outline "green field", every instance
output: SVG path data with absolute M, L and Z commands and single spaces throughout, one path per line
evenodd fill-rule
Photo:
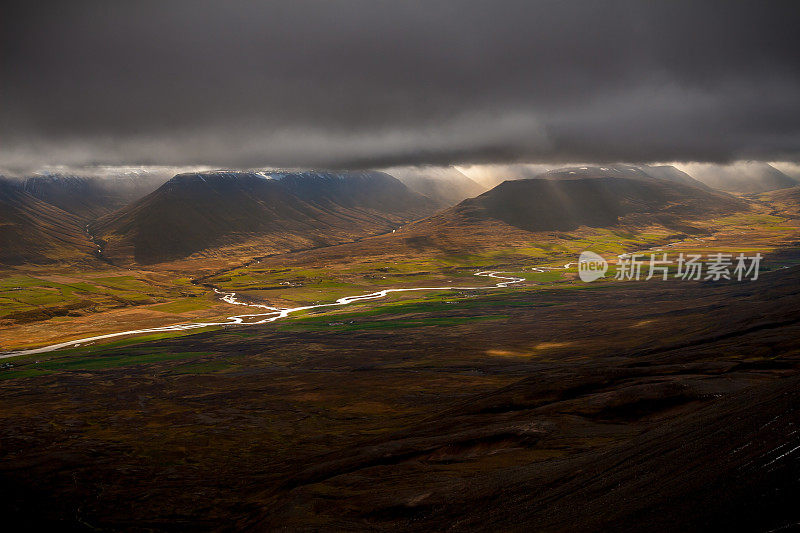
M 44 320 L 57 316 L 101 312 L 115 308 L 165 303 L 157 310 L 164 312 L 177 313 L 206 308 L 211 305 L 209 299 L 189 298 L 185 296 L 207 296 L 207 290 L 180 281 L 155 281 L 142 276 L 138 277 L 133 275 L 95 277 L 90 274 L 83 274 L 73 282 L 56 282 L 46 276 L 24 275 L 12 275 L 0 279 L 0 317 L 22 322 Z

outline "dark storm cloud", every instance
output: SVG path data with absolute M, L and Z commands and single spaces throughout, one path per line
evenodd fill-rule
M 797 2 L 639 2 L 317 1 L 294 0 L 283 2 L 26 2 L 3 13 L 1 41 L 0 165 L 21 167 L 46 163 L 81 164 L 85 162 L 231 165 L 329 166 L 528 161 L 614 161 L 767 159 L 800 161 L 800 34 Z

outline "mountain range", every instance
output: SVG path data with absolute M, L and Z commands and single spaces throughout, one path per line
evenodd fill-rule
M 0 258 L 1 264 L 43 263 L 61 260 L 97 260 L 98 246 L 103 260 L 127 264 L 154 264 L 188 258 L 258 256 L 349 242 L 373 235 L 397 231 L 399 239 L 390 240 L 391 246 L 407 241 L 417 247 L 440 242 L 480 245 L 481 236 L 503 239 L 515 232 L 567 231 L 582 226 L 600 227 L 655 223 L 681 230 L 689 221 L 747 209 L 746 201 L 713 189 L 672 166 L 611 165 L 571 167 L 551 170 L 530 179 L 508 180 L 481 195 L 482 187 L 454 168 L 442 169 L 417 168 L 395 169 L 405 182 L 379 171 L 216 171 L 179 174 L 160 186 L 151 180 L 142 182 L 52 175 L 2 181 L 0 232 L 4 245 Z
M 528 247 L 548 247 L 565 237 L 564 233 L 587 228 L 599 228 L 628 233 L 662 227 L 675 234 L 699 234 L 704 232 L 702 225 L 715 218 L 749 210 L 750 202 L 727 193 L 708 188 L 654 178 L 640 169 L 631 167 L 617 172 L 607 167 L 588 167 L 579 174 L 577 170 L 565 169 L 540 175 L 535 178 L 506 181 L 486 192 L 428 217 L 402 226 L 396 232 L 338 246 L 304 252 L 291 260 L 302 264 L 335 262 L 352 258 L 381 257 L 380 261 L 390 261 L 441 253 L 456 256 L 501 248 Z

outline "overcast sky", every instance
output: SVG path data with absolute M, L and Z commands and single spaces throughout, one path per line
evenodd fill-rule
M 56 164 L 130 164 L 312 167 L 535 162 L 545 164 L 566 161 L 720 161 L 745 159 L 800 162 L 800 2 L 554 1 L 407 1 L 165 2 L 73 2 L 21 2 L 17 8 L 4 7 L 0 22 L 0 167 L 24 169 Z

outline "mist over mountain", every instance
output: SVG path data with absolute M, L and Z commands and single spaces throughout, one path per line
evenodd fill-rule
M 800 164 L 791 162 L 771 162 L 771 166 L 772 166 L 800 183 Z
M 0 515 L 8 531 L 202 531 L 600 532 L 789 531 L 800 521 L 800 0 L 35 0 L 9 0 L 0 17 Z
M 620 235 L 650 232 L 681 238 L 706 234 L 705 226 L 716 218 L 751 210 L 750 202 L 730 194 L 703 186 L 690 185 L 652 177 L 638 168 L 629 166 L 619 168 L 586 166 L 555 169 L 536 178 L 509 180 L 476 197 L 468 199 L 426 218 L 409 223 L 392 233 L 338 246 L 299 253 L 307 261 L 347 261 L 349 257 L 381 258 L 379 262 L 431 254 L 460 257 L 466 254 L 481 254 L 487 250 L 534 246 L 546 249 L 563 239 L 581 238 L 571 232 L 606 235 Z
M 223 255 L 244 250 L 255 255 L 259 249 L 270 253 L 339 243 L 382 232 L 386 232 L 467 199 L 451 210 L 435 216 L 428 224 L 441 223 L 445 228 L 482 220 L 497 220 L 527 231 L 561 230 L 585 225 L 609 226 L 630 215 L 674 222 L 677 216 L 696 216 L 701 205 L 711 213 L 732 211 L 742 207 L 732 197 L 719 193 L 672 166 L 638 166 L 619 164 L 604 166 L 575 166 L 552 169 L 528 179 L 510 180 L 481 195 L 483 187 L 454 168 L 392 168 L 406 183 L 382 171 L 315 171 L 309 170 L 213 171 L 179 174 L 149 194 L 161 182 L 161 178 L 129 176 L 102 178 L 51 174 L 6 181 L 7 217 L 14 217 L 16 227 L 31 227 L 23 251 L 8 251 L 9 261 L 49 261 L 57 249 L 72 257 L 95 253 L 96 238 L 107 260 L 148 264 L 176 260 L 199 254 Z M 43 215 L 37 219 L 35 210 L 41 208 Z
M 585 169 L 581 175 L 581 169 L 552 171 L 538 178 L 508 181 L 475 198 L 466 200 L 447 212 L 446 216 L 456 217 L 469 222 L 477 222 L 489 219 L 500 220 L 512 226 L 529 231 L 567 231 L 581 226 L 604 227 L 616 225 L 624 218 L 661 223 L 665 225 L 680 225 L 682 220 L 733 212 L 747 208 L 745 203 L 726 194 L 650 177 L 640 169 L 631 167 L 627 169 Z
M 8 532 L 139 531 L 410 531 L 582 533 L 779 532 L 800 524 L 800 0 L 9 0 L 0 17 L 0 514 Z
M 430 198 L 443 207 L 449 207 L 467 198 L 473 197 L 485 191 L 486 187 L 478 183 L 453 167 L 440 167 L 425 166 L 421 167 L 397 167 L 386 169 L 388 173 L 396 177 L 412 190 Z
M 305 201 L 322 207 L 331 206 L 378 211 L 389 214 L 404 213 L 419 213 L 426 212 L 433 207 L 433 203 L 412 192 L 402 183 L 394 177 L 386 173 L 378 171 L 350 171 L 344 172 L 318 171 L 272 172 L 267 171 L 261 174 L 272 179 L 280 180 L 280 184 L 293 194 Z
M 529 164 L 503 165 L 488 165 L 467 167 L 469 173 L 480 177 L 482 183 L 498 185 L 504 181 L 527 179 L 542 177 L 553 179 L 582 177 L 591 178 L 602 176 L 625 177 L 636 179 L 645 179 L 656 178 L 692 186 L 704 188 L 708 187 L 685 172 L 671 165 L 649 165 L 641 164 L 637 165 L 621 163 L 608 164 L 602 165 L 585 163 L 560 166 Z
M 744 193 L 756 193 L 785 188 L 792 187 L 800 183 L 769 164 L 764 162 L 750 161 L 726 165 L 704 164 L 695 163 L 684 165 L 688 172 L 698 180 L 713 188 L 725 191 Z
M 652 177 L 691 186 L 703 188 L 708 188 L 708 186 L 693 177 L 687 173 L 671 165 L 659 165 L 655 166 L 645 165 L 640 166 L 644 172 Z
M 37 198 L 88 221 L 98 218 L 150 193 L 163 183 L 161 179 L 142 176 L 105 179 L 99 178 L 53 174 L 23 178 L 20 183 L 22 189 Z

